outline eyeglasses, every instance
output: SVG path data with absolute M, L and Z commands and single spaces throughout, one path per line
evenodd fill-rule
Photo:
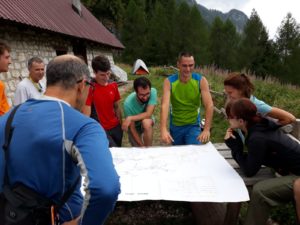
M 138 97 L 141 98 L 150 96 L 150 91 L 149 93 L 141 94 L 137 94 Z
M 85 79 L 79 79 L 81 80 L 79 80 L 75 83 L 80 83 L 84 80 L 85 84 L 90 86 L 93 87 L 94 87 L 94 83 L 92 83 L 92 82 Z

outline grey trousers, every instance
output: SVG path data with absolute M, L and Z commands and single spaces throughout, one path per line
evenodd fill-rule
M 267 220 L 269 217 L 270 209 L 275 206 L 281 205 L 292 201 L 294 197 L 293 192 L 293 182 L 299 177 L 294 175 L 287 175 L 289 176 L 284 176 L 265 180 L 261 181 L 254 185 L 252 192 L 244 225 L 265 225 Z

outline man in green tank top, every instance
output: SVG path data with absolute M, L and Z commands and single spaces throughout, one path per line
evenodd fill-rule
M 163 92 L 161 114 L 161 137 L 162 141 L 168 144 L 179 145 L 207 143 L 210 139 L 210 131 L 213 114 L 213 103 L 206 78 L 199 74 L 192 72 L 195 65 L 194 56 L 190 53 L 185 52 L 180 54 L 177 63 L 179 70 L 179 74 L 174 74 L 165 79 L 163 87 Z M 201 98 L 205 111 L 205 125 L 203 131 L 201 131 L 200 124 L 200 106 Z M 167 129 L 167 123 L 169 111 L 170 109 L 170 133 Z

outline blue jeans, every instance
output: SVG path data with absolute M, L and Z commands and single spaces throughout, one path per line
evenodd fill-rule
M 192 125 L 176 126 L 171 124 L 170 127 L 170 133 L 174 140 L 173 145 L 188 145 L 192 144 L 195 145 L 199 145 L 202 143 L 196 139 L 200 134 L 201 133 L 201 129 L 199 125 L 198 124 L 194 125 Z

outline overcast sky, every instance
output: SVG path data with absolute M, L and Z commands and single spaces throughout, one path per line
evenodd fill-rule
M 221 11 L 225 13 L 229 11 L 234 8 L 243 11 L 249 18 L 253 7 L 257 12 L 263 23 L 269 32 L 269 37 L 273 38 L 276 33 L 278 28 L 281 24 L 281 22 L 287 14 L 289 12 L 291 12 L 293 17 L 295 18 L 298 24 L 300 24 L 300 0 L 225 0 L 195 0 L 199 3 L 209 9 L 216 9 Z

